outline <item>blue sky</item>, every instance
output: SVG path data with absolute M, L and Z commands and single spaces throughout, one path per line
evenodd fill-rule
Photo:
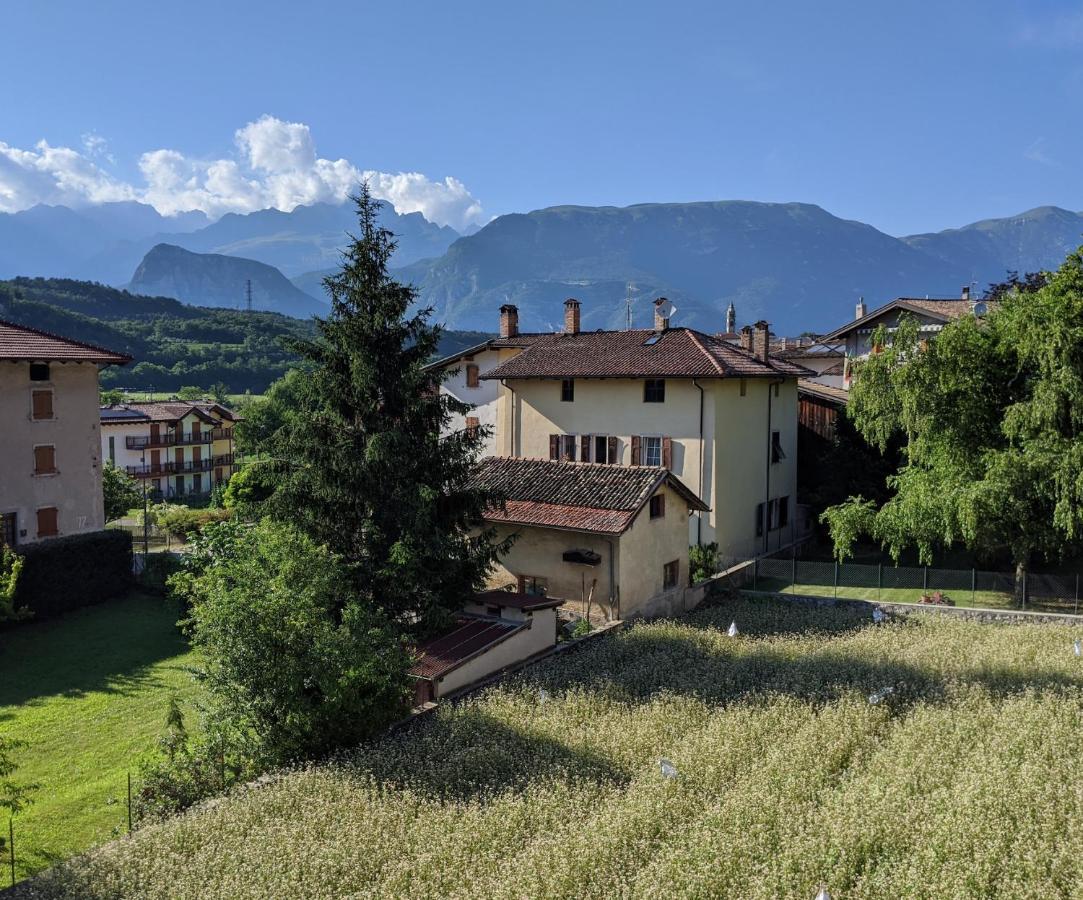
M 257 3 L 15 2 L 3 5 L 5 76 L 0 86 L 0 209 L 14 210 L 35 201 L 64 202 L 138 197 L 167 210 L 200 203 L 211 212 L 329 198 L 358 171 L 385 173 L 384 192 L 395 202 L 460 226 L 503 213 L 566 203 L 593 205 L 736 198 L 817 203 L 837 215 L 866 221 L 892 234 L 938 229 L 1047 204 L 1083 210 L 1083 3 L 1005 2 L 652 2 L 561 2 Z

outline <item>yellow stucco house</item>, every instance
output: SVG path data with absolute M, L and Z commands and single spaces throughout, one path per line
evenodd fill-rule
M 664 300 L 657 301 L 654 329 L 581 331 L 579 300 L 565 300 L 563 331 L 543 334 L 520 334 L 516 307 L 501 307 L 499 336 L 466 352 L 434 364 L 459 372 L 443 388 L 478 408 L 451 428 L 489 425 L 493 432 L 485 451 L 493 456 L 577 461 L 609 466 L 660 466 L 669 470 L 703 502 L 687 523 L 686 543 L 718 543 L 722 558 L 745 558 L 789 545 L 796 535 L 798 379 L 814 373 L 769 353 L 770 331 L 766 322 L 743 328 L 735 337 L 670 326 Z

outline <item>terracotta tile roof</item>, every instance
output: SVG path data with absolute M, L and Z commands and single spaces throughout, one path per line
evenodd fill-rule
M 506 500 L 504 509 L 490 511 L 486 516 L 490 521 L 563 528 L 612 534 L 620 534 L 629 527 L 638 512 L 661 484 L 666 484 L 686 500 L 691 508 L 704 510 L 708 508 L 696 495 L 666 469 L 660 467 L 611 465 L 536 459 L 489 457 L 480 461 L 475 477 L 476 483 L 502 495 Z
M 7 360 L 48 361 L 79 361 L 123 365 L 131 361 L 130 356 L 87 343 L 66 338 L 26 326 L 0 320 L 0 359 Z
M 462 359 L 467 356 L 472 356 L 490 349 L 526 348 L 537 340 L 548 335 L 533 333 L 505 338 L 497 337 L 459 351 L 428 364 L 425 369 L 443 368 Z
M 998 305 L 996 301 L 972 300 L 957 298 L 915 298 L 899 297 L 868 313 L 860 319 L 856 319 L 821 337 L 821 342 L 836 340 L 856 329 L 870 327 L 875 319 L 892 310 L 897 309 L 929 315 L 945 323 L 969 314 L 973 303 L 982 302 L 991 310 Z
M 621 378 L 669 377 L 706 378 L 737 377 L 797 377 L 809 374 L 803 367 L 778 359 L 771 359 L 766 363 L 720 337 L 686 328 L 672 328 L 661 332 L 644 330 L 580 332 L 576 334 L 558 333 L 532 336 L 533 340 L 520 354 L 482 376 L 483 379 L 548 378 Z
M 178 421 L 193 412 L 204 422 L 216 424 L 222 419 L 234 420 L 234 415 L 228 409 L 217 404 L 204 404 L 185 401 L 158 401 L 156 402 L 131 402 L 120 405 L 113 405 L 101 408 L 101 421 L 106 424 L 117 424 L 135 422 L 149 422 Z
M 527 621 L 520 623 L 474 618 L 462 616 L 451 630 L 424 643 L 418 649 L 422 656 L 407 673 L 415 677 L 427 679 L 439 678 L 519 631 L 529 626 Z
M 511 591 L 491 590 L 476 594 L 472 602 L 477 604 L 493 606 L 499 606 L 527 611 L 556 607 L 564 603 L 563 599 Z

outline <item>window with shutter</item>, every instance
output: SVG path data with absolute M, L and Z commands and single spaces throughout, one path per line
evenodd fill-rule
M 647 466 L 661 466 L 663 461 L 662 452 L 662 437 L 644 436 L 641 439 L 641 464 Z
M 54 536 L 58 534 L 58 510 L 54 507 L 46 507 L 37 510 L 37 537 L 43 537 Z
M 466 366 L 466 383 L 468 388 L 477 388 L 479 385 L 479 367 L 475 364 L 470 364 Z
M 561 459 L 565 461 L 575 461 L 576 457 L 576 439 L 574 435 L 563 435 L 561 438 Z
M 594 438 L 594 444 L 593 461 L 597 463 L 609 463 L 608 454 L 609 437 L 602 435 L 596 435 Z
M 662 454 L 661 465 L 668 469 L 672 469 L 672 439 L 669 437 L 662 437 Z
M 34 447 L 34 463 L 35 461 L 34 474 L 37 475 L 52 474 L 56 472 L 55 461 L 55 447 L 51 445 L 43 445 Z
M 640 465 L 641 451 L 641 438 L 634 434 L 631 438 L 631 465 L 636 466 Z
M 580 442 L 580 458 L 583 462 L 587 462 L 591 460 L 591 437 L 588 435 L 582 435 Z
M 32 390 L 32 418 L 35 420 L 46 420 L 54 418 L 53 409 L 53 392 L 50 390 Z
M 479 417 L 467 416 L 465 419 L 465 424 L 468 435 L 472 437 L 476 436 L 479 426 Z
M 607 440 L 608 446 L 608 464 L 616 464 L 619 462 L 618 455 L 618 445 L 616 436 L 609 436 Z

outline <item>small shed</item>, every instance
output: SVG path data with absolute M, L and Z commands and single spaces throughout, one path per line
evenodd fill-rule
M 466 603 L 451 628 L 425 642 L 418 649 L 421 656 L 408 673 L 415 681 L 415 706 L 435 701 L 507 668 L 537 656 L 555 645 L 557 636 L 556 610 L 564 600 L 515 592 L 493 590 L 478 594 Z

